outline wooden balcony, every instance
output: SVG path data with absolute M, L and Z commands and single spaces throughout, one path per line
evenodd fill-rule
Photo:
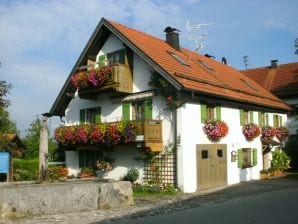
M 99 93 L 109 91 L 115 91 L 121 93 L 132 93 L 133 89 L 132 73 L 128 65 L 120 64 L 113 64 L 112 66 L 111 64 L 112 70 L 112 74 L 110 74 L 107 81 L 101 87 L 97 87 L 84 89 L 79 90 L 79 97 L 82 99 L 96 100 Z M 88 70 L 90 66 L 88 66 L 87 69 Z
M 146 120 L 140 124 L 140 129 L 136 139 L 137 142 L 144 142 L 145 147 L 150 147 L 151 149 L 151 151 L 157 152 L 161 152 L 163 148 L 162 135 L 162 121 L 160 120 Z

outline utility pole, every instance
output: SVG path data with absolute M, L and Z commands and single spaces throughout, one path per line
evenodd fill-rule
M 48 150 L 48 135 L 47 122 L 47 118 L 48 117 L 44 116 L 42 118 L 42 125 L 40 131 L 40 136 L 39 155 L 39 180 L 42 181 L 46 180 L 47 174 L 47 168 Z

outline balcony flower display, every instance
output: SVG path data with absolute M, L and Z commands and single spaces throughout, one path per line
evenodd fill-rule
M 253 124 L 249 124 L 245 125 L 242 129 L 242 132 L 246 139 L 250 141 L 259 136 L 261 132 L 259 127 L 257 126 L 259 125 Z
M 285 137 L 287 137 L 289 133 L 288 129 L 284 127 L 279 127 L 281 128 L 277 128 L 276 131 L 276 135 L 277 139 L 281 142 L 285 140 Z
M 134 141 L 138 127 L 137 123 L 131 122 L 120 122 L 116 123 L 112 123 L 91 125 L 64 126 L 59 127 L 55 131 L 55 138 L 58 143 L 65 145 L 88 144 L 96 145 L 100 144 L 104 144 L 109 147 L 121 143 L 129 143 Z
M 109 75 L 112 74 L 112 69 L 109 67 L 102 67 L 97 69 L 89 71 L 80 71 L 76 73 L 71 77 L 72 85 L 76 88 L 81 89 L 97 87 L 101 87 L 107 80 Z
M 276 129 L 272 127 L 268 126 L 269 127 L 262 127 L 261 134 L 262 132 L 262 137 L 268 138 L 272 139 L 276 134 Z
M 228 128 L 227 124 L 223 121 L 214 120 L 210 120 L 208 121 L 207 121 L 203 128 L 203 130 L 204 132 L 211 141 L 217 141 L 221 139 L 221 138 L 226 136 L 228 132 Z

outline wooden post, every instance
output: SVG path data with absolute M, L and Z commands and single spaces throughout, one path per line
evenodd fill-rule
M 40 130 L 40 136 L 39 155 L 39 180 L 43 181 L 46 180 L 47 172 L 47 163 L 46 163 L 48 152 L 48 137 L 47 122 L 47 118 L 48 117 L 44 116 L 42 118 L 42 126 Z

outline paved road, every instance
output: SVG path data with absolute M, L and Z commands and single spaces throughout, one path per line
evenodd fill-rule
M 168 223 L 175 224 L 211 224 L 218 223 L 225 224 L 234 223 L 249 224 L 266 223 L 275 224 L 298 223 L 298 188 L 292 188 L 283 190 L 257 194 L 249 194 L 249 195 L 231 199 L 220 198 L 218 201 L 212 200 L 207 203 L 201 204 L 198 203 L 192 208 L 166 214 L 161 214 L 154 216 L 150 216 L 120 219 L 108 222 L 112 224 L 161 224 L 159 223 L 168 224 Z
M 148 197 L 136 198 L 136 205 L 128 209 L 124 208 L 100 211 L 100 210 L 88 212 L 48 215 L 16 220 L 0 220 L 0 224 L 8 223 L 15 224 L 24 223 L 37 224 L 51 224 L 55 223 L 72 224 L 80 223 L 81 224 L 104 224 L 108 223 L 115 224 L 119 223 L 123 224 L 148 223 L 152 224 L 157 223 L 161 223 L 165 224 L 170 223 L 181 223 L 185 224 L 198 223 L 220 223 L 224 224 L 229 223 L 283 223 L 298 223 L 298 180 L 283 178 L 266 181 L 255 181 L 238 184 L 215 192 L 206 192 L 198 194 L 193 194 L 163 197 Z

